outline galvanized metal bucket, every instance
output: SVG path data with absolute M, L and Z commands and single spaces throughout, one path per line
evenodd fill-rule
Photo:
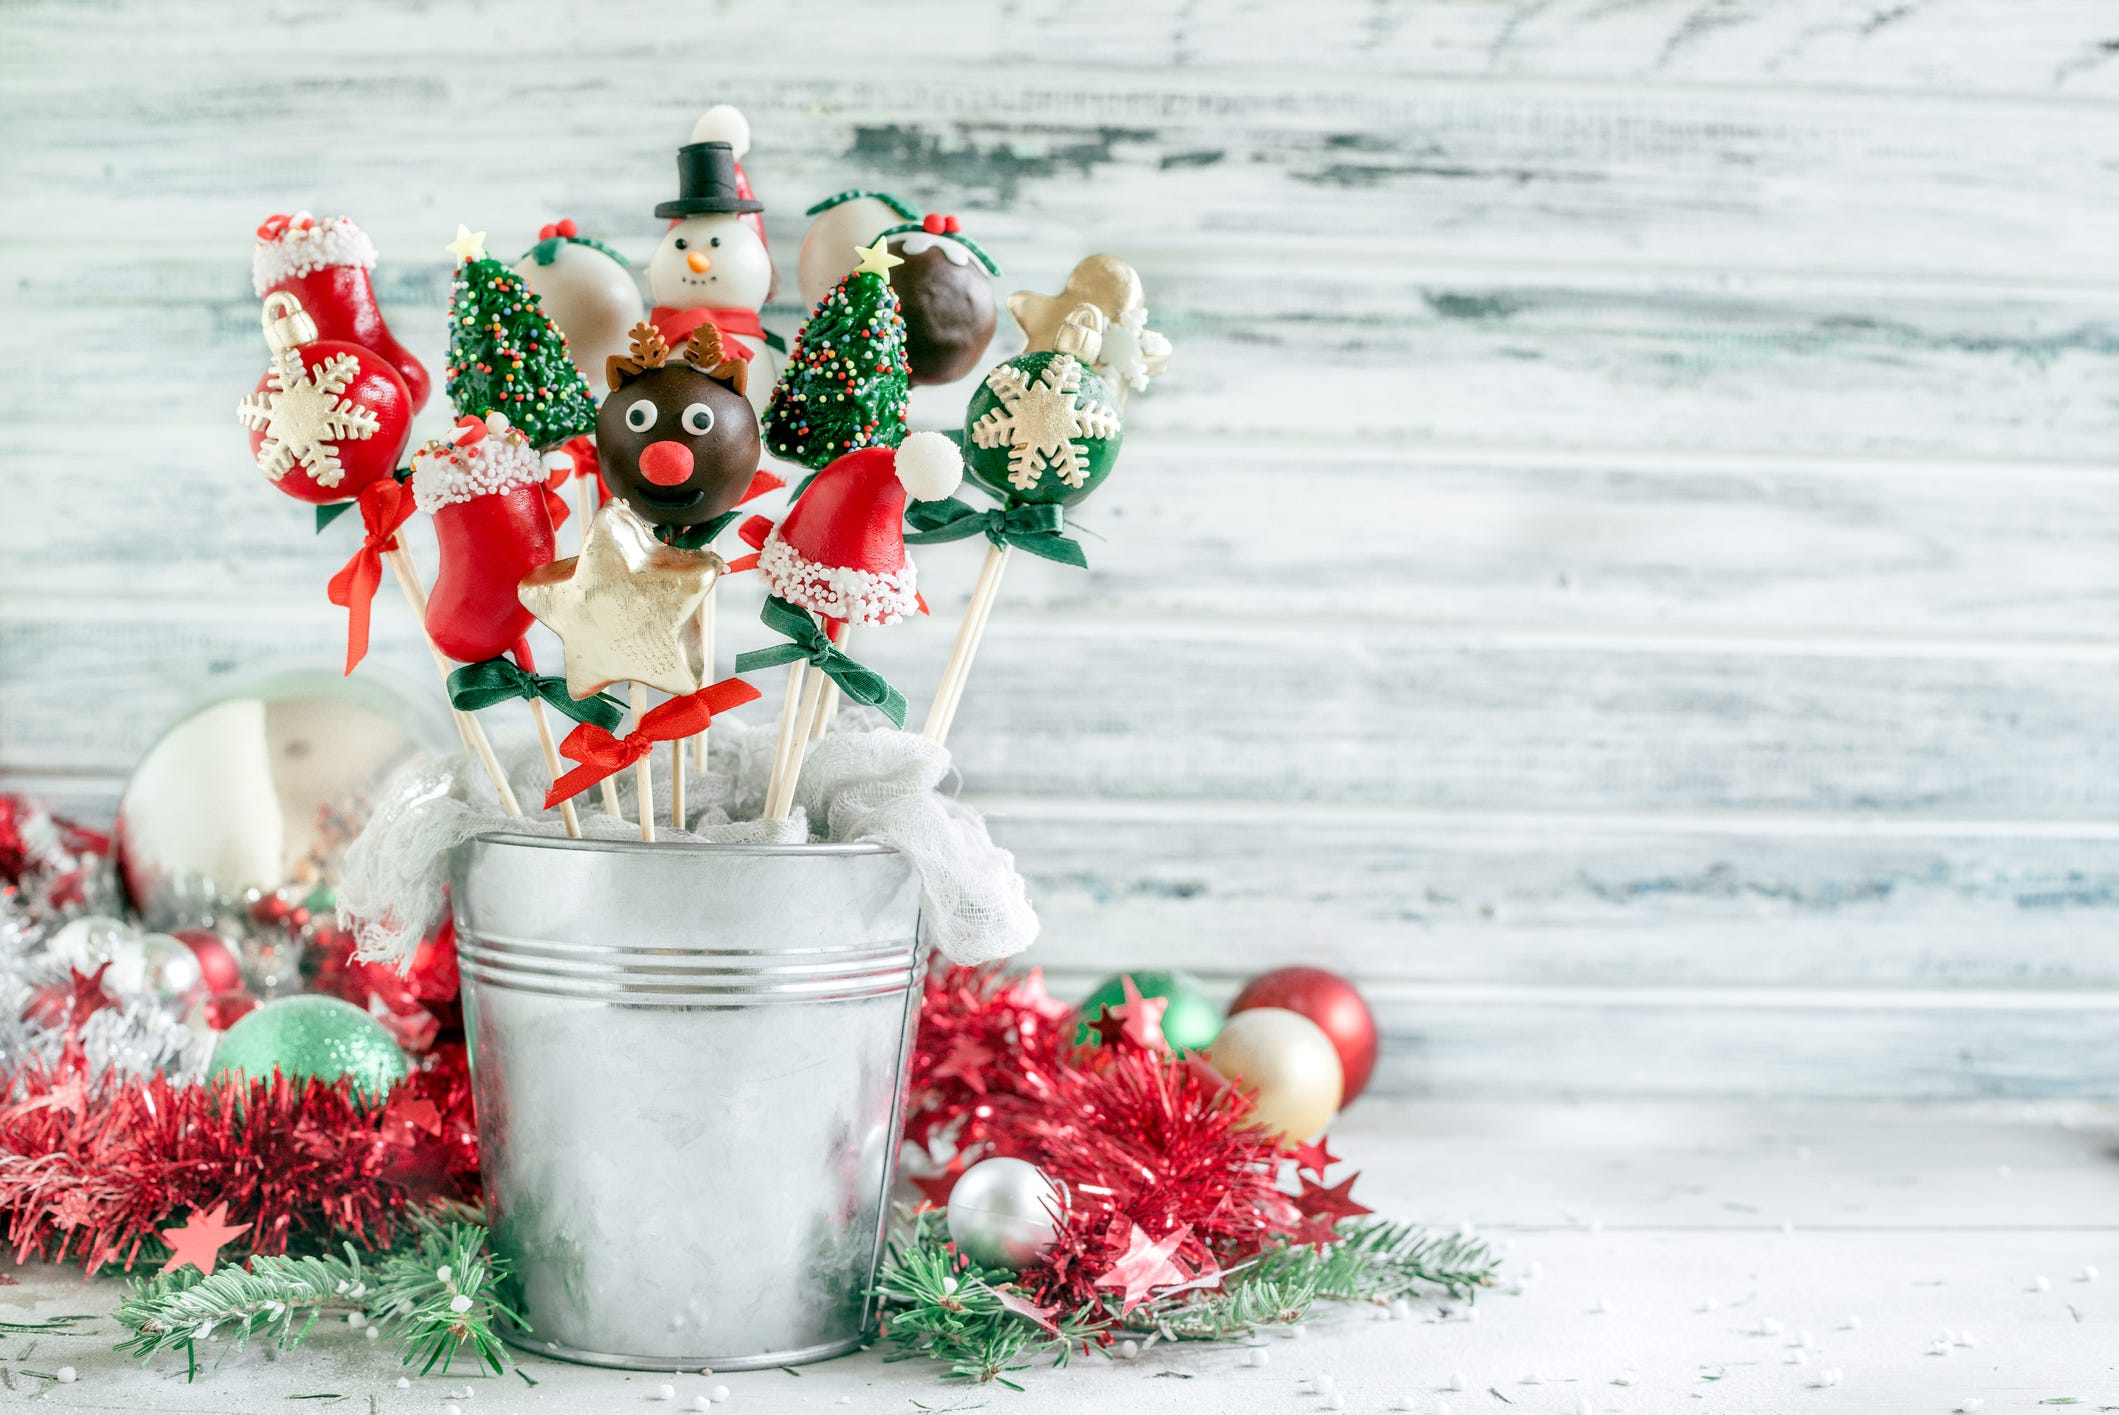
M 492 833 L 461 846 L 453 861 L 453 895 L 488 1208 L 495 1248 L 513 1264 L 528 1330 L 504 1333 L 518 1347 L 581 1362 L 638 1369 L 748 1369 L 827 1359 L 867 1339 L 897 1146 L 904 1069 L 917 1012 L 919 879 L 904 857 L 879 845 L 731 846 L 583 841 Z

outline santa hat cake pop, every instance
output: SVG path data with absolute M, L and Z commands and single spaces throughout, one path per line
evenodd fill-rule
M 954 443 L 936 432 L 909 434 L 897 448 L 868 447 L 845 454 L 826 465 L 760 547 L 759 573 L 771 593 L 827 619 L 858 625 L 887 625 L 921 608 L 914 565 L 904 546 L 903 523 L 907 500 L 932 501 L 949 497 L 962 482 L 962 458 Z

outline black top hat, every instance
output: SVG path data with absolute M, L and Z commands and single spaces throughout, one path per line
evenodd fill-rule
M 739 195 L 736 164 L 733 147 L 727 142 L 697 142 L 680 147 L 677 154 L 681 195 L 675 200 L 662 202 L 653 210 L 657 218 L 678 218 L 700 214 L 762 212 L 762 203 Z

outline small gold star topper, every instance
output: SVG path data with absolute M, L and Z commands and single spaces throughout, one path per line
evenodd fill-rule
M 613 498 L 594 517 L 579 557 L 556 561 L 532 571 L 518 586 L 519 602 L 558 636 L 564 645 L 567 689 L 574 698 L 586 698 L 620 681 L 636 682 L 677 696 L 698 691 L 707 672 L 696 616 L 725 565 L 715 553 L 667 547 L 656 540 L 646 522 L 623 501 Z
M 891 268 L 905 264 L 904 259 L 889 253 L 887 246 L 887 238 L 879 236 L 871 246 L 855 246 L 861 259 L 854 273 L 873 273 L 881 276 L 888 282 Z
M 456 238 L 443 248 L 456 256 L 459 264 L 480 259 L 484 256 L 483 244 L 486 232 L 471 232 L 466 226 L 459 224 Z

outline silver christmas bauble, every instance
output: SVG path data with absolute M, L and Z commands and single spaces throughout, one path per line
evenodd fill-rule
M 335 886 L 340 856 L 364 821 L 368 801 L 393 771 L 447 742 L 445 718 L 372 677 L 351 680 L 311 671 L 271 678 L 201 707 L 169 726 L 134 769 L 121 798 L 115 848 L 127 893 L 149 930 L 215 926 L 239 932 L 247 926 L 246 908 L 260 896 L 304 897 L 318 886 Z
M 960 1252 L 980 1265 L 1018 1271 L 1049 1251 L 1055 1240 L 1061 1203 L 1057 1189 L 1038 1167 L 1019 1159 L 996 1157 L 977 1162 L 963 1173 L 952 1188 L 947 1208 L 949 1235 Z

